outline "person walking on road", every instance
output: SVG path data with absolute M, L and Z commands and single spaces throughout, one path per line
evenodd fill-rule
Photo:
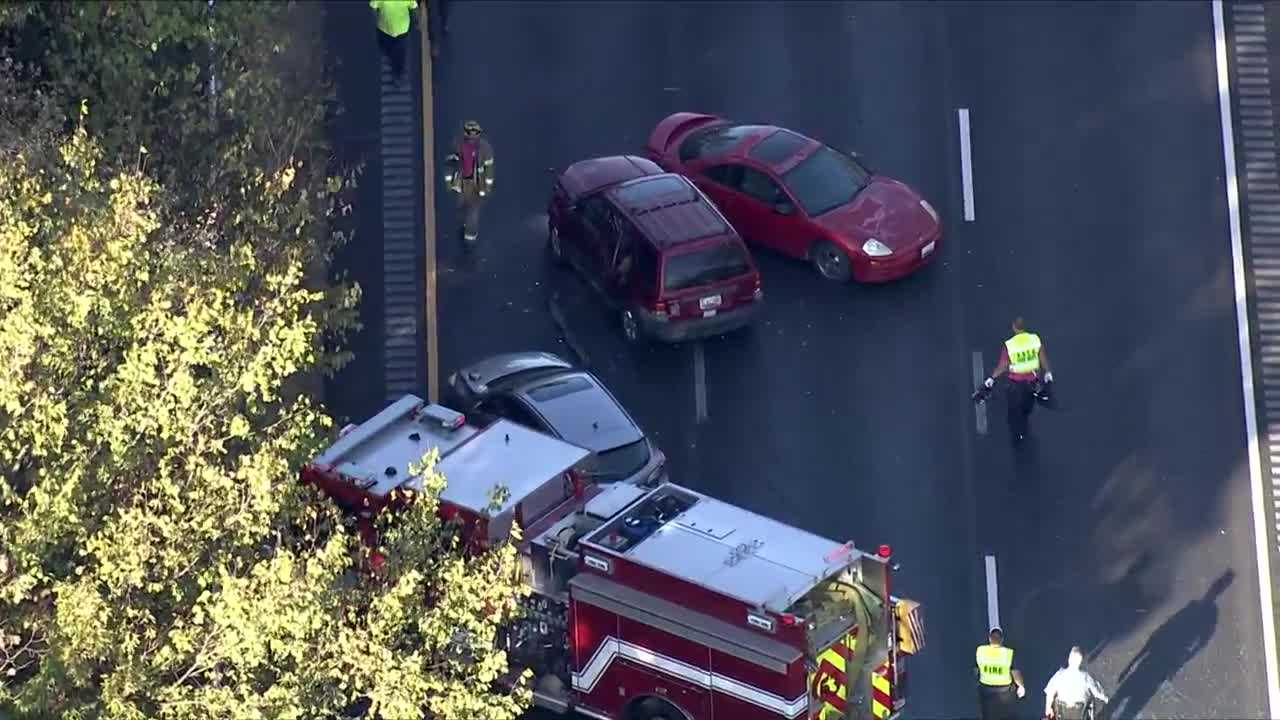
M 399 87 L 403 79 L 406 60 L 408 33 L 410 28 L 412 11 L 417 8 L 417 0 L 369 0 L 369 5 L 377 13 L 377 25 L 379 46 L 389 62 L 394 84 Z
M 990 630 L 987 644 L 978 646 L 976 650 L 976 673 L 979 685 L 979 696 L 982 720 L 1013 720 L 1016 700 L 1025 696 L 1025 687 L 1021 672 L 1013 667 L 1014 650 L 1003 645 L 1003 634 L 1001 628 L 995 627 Z
M 461 232 L 465 247 L 472 248 L 478 239 L 481 206 L 492 195 L 495 177 L 493 148 L 483 134 L 483 130 L 477 121 L 471 120 L 464 123 L 462 136 L 453 143 L 453 151 L 446 159 L 445 181 L 450 191 L 458 194 L 458 203 L 463 213 Z
M 1045 717 L 1057 720 L 1085 720 L 1090 704 L 1095 702 L 1105 704 L 1110 700 L 1099 683 L 1088 673 L 1082 669 L 1083 654 L 1079 646 L 1070 648 L 1066 667 L 1060 668 L 1051 678 L 1045 688 Z
M 988 391 L 993 387 L 996 379 L 1007 373 L 1010 381 L 1007 394 L 1009 426 L 1015 442 L 1022 441 L 1029 432 L 1029 417 L 1035 405 L 1037 386 L 1040 382 L 1043 367 L 1043 383 L 1053 383 L 1053 377 L 1047 352 L 1041 339 L 1037 334 L 1027 331 L 1022 317 L 1016 317 L 1012 323 L 1013 336 L 1005 341 L 997 366 L 984 382 L 984 386 Z

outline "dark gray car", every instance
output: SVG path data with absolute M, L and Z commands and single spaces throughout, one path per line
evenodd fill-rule
M 652 443 L 623 407 L 594 375 L 551 353 L 533 351 L 498 355 L 477 362 L 454 373 L 448 379 L 448 403 L 481 425 L 503 417 L 593 451 L 593 479 L 601 483 L 625 481 L 641 484 L 656 483 L 664 474 L 666 457 Z

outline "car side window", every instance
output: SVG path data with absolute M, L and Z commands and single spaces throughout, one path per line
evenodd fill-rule
M 599 194 L 584 198 L 579 204 L 579 212 L 584 221 L 603 234 L 608 226 L 608 217 L 610 210 L 607 201 Z
M 631 267 L 634 261 L 635 229 L 628 223 L 624 223 L 622 232 L 618 233 L 612 243 L 610 250 L 610 267 L 614 269 L 618 275 L 620 281 L 628 281 Z
M 742 175 L 743 166 L 731 164 L 723 164 L 710 167 L 704 170 L 704 174 L 714 182 L 725 187 L 733 189 L 737 189 Z
M 656 288 L 658 272 L 658 259 L 653 248 L 646 241 L 637 241 L 635 245 L 634 264 L 632 275 L 632 284 L 638 289 L 648 294 Z
M 753 168 L 743 167 L 741 180 L 739 188 L 743 193 L 767 205 L 772 206 L 787 199 L 778 184 L 766 174 Z
M 529 428 L 540 431 L 544 429 L 541 423 L 533 413 L 521 402 L 513 398 L 504 396 L 498 396 L 488 399 L 479 405 L 479 409 L 483 412 L 512 421 Z

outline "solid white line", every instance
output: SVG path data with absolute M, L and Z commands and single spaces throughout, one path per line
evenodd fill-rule
M 984 364 L 981 351 L 974 350 L 972 354 L 973 364 L 973 374 L 975 390 L 984 382 Z M 979 435 L 986 435 L 988 431 L 988 427 L 986 407 L 986 403 L 975 403 L 975 424 Z
M 1261 614 L 1269 709 L 1269 717 L 1277 717 L 1280 712 L 1280 672 L 1277 667 L 1275 628 L 1267 521 L 1264 517 L 1265 507 L 1255 402 L 1247 304 L 1247 292 L 1240 215 L 1239 191 L 1235 165 L 1230 84 L 1224 14 L 1222 0 L 1213 0 L 1212 4 L 1227 198 L 1231 239 L 1236 310 L 1251 488 L 1251 495 L 1259 578 Z
M 973 188 L 969 110 L 961 107 L 958 112 L 961 153 L 963 194 L 964 200 L 964 217 L 966 221 L 974 222 L 975 216 Z
M 986 586 L 988 618 L 988 629 L 1000 627 L 996 559 L 994 555 L 985 555 L 985 564 Z
M 693 357 L 694 383 L 696 419 L 699 424 L 707 420 L 707 406 L 705 372 L 705 357 L 702 341 L 694 342 Z

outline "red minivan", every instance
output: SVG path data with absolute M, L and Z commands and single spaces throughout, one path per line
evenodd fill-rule
M 697 187 L 680 175 L 667 173 L 650 160 L 632 156 L 613 156 L 580 161 L 557 173 L 548 208 L 548 250 L 554 261 L 573 266 L 601 295 L 617 314 L 625 338 L 632 342 L 645 337 L 671 342 L 714 336 L 742 328 L 758 314 L 763 298 L 761 279 L 751 255 L 735 229 Z

